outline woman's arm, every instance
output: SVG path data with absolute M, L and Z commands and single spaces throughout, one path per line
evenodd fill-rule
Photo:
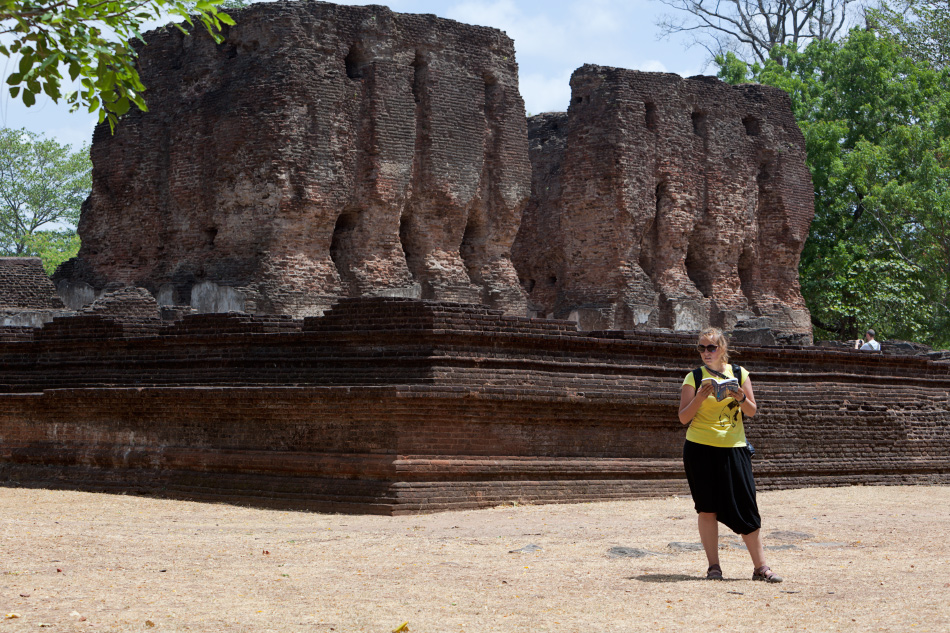
M 754 393 L 751 380 L 751 377 L 747 377 L 746 381 L 740 388 L 738 392 L 730 391 L 730 392 L 739 404 L 741 410 L 744 416 L 749 417 L 754 416 L 757 411 L 757 406 L 754 397 Z
M 679 419 L 682 425 L 686 425 L 690 423 L 704 401 L 713 392 L 713 385 L 707 382 L 701 386 L 698 392 L 693 386 L 686 384 L 682 386 L 679 414 Z

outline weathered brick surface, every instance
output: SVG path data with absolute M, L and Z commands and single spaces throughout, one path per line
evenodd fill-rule
M 508 312 L 525 313 L 525 299 L 508 254 L 530 189 L 523 99 L 519 95 L 513 42 L 501 32 L 424 15 L 397 14 L 381 6 L 340 6 L 318 2 L 274 2 L 237 10 L 238 26 L 226 29 L 220 46 L 199 28 L 190 38 L 171 27 L 149 33 L 139 57 L 149 112 L 132 111 L 121 120 L 113 136 L 106 125 L 97 129 L 92 146 L 93 188 L 78 225 L 83 244 L 78 256 L 57 270 L 56 280 L 89 294 L 113 283 L 145 286 L 165 305 L 190 305 L 204 312 L 244 311 L 259 314 L 317 315 L 343 296 L 390 295 L 485 303 Z
M 68 314 L 52 283 L 45 273 L 40 258 L 0 257 L 0 340 L 8 340 L 32 336 L 27 330 L 40 326 L 56 317 Z
M 56 292 L 55 288 L 43 269 L 41 259 L 32 257 L 0 257 L 0 311 L 17 310 L 60 310 L 64 307 Z
M 4 342 L 25 341 L 33 340 L 35 329 L 31 326 L 0 326 L 0 341 Z
M 810 318 L 799 290 L 797 266 L 813 213 L 813 188 L 805 160 L 804 140 L 793 117 L 786 92 L 760 85 L 730 86 L 708 76 L 683 79 L 678 76 L 588 65 L 576 70 L 571 80 L 572 98 L 568 113 L 535 115 L 529 122 L 529 144 L 533 170 L 532 193 L 512 253 L 534 313 L 578 320 L 582 329 L 632 329 L 639 326 L 691 330 L 710 324 L 730 329 L 740 320 L 768 316 L 778 333 L 811 342 Z
M 195 315 L 145 336 L 125 334 L 115 320 L 111 337 L 104 337 L 90 315 L 57 320 L 33 339 L 0 343 L 0 480 L 13 484 L 138 491 L 284 507 L 394 514 L 490 506 L 504 501 L 561 502 L 627 498 L 686 491 L 680 456 L 684 432 L 676 417 L 681 379 L 696 363 L 693 335 L 648 330 L 578 333 L 568 322 L 508 317 L 488 308 L 402 299 L 347 299 L 321 318 L 299 321 L 233 314 Z M 754 462 L 760 487 L 926 482 L 950 483 L 950 365 L 920 357 L 879 355 L 834 348 L 737 346 L 734 359 L 752 372 L 761 413 L 747 422 L 747 432 L 759 452 Z
M 64 300 L 74 308 L 118 284 L 143 286 L 163 305 L 190 306 L 197 311 L 318 316 L 341 297 L 392 296 L 487 304 L 509 314 L 575 319 L 583 330 L 647 327 L 692 330 L 709 323 L 729 329 L 752 317 L 767 317 L 781 340 L 811 343 L 811 321 L 798 288 L 797 263 L 814 209 L 802 138 L 784 92 L 764 86 L 729 86 L 716 80 L 584 65 L 574 73 L 569 112 L 534 116 L 527 131 L 512 43 L 502 32 L 422 15 L 397 14 L 381 6 L 355 7 L 313 2 L 276 2 L 246 7 L 219 46 L 200 30 L 188 37 L 172 27 L 150 33 L 139 58 L 150 110 L 125 115 L 115 135 L 101 125 L 93 141 L 94 183 L 79 224 L 83 248 L 54 275 Z
M 104 293 L 91 303 L 80 310 L 81 314 L 97 315 L 127 321 L 159 321 L 159 308 L 155 299 L 146 289 L 128 286 L 111 292 Z

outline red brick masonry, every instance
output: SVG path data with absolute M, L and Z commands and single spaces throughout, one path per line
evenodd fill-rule
M 499 311 L 468 305 L 396 299 L 346 299 L 322 317 L 299 320 L 231 314 L 192 315 L 172 326 L 122 324 L 97 314 L 57 319 L 41 330 L 0 343 L 0 481 L 12 485 L 154 493 L 172 496 L 315 510 L 398 514 L 490 506 L 507 501 L 538 503 L 617 499 L 686 491 L 679 455 L 685 431 L 676 418 L 680 380 L 696 363 L 692 336 L 655 332 L 577 333 L 570 322 L 506 317 Z M 761 488 L 857 484 L 950 483 L 950 367 L 918 357 L 881 356 L 831 348 L 738 347 L 735 360 L 752 371 L 761 412 L 746 425 L 758 452 L 754 465 Z

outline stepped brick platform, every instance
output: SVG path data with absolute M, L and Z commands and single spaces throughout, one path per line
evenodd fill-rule
M 604 500 L 687 492 L 680 456 L 684 432 L 676 417 L 681 380 L 696 363 L 693 335 L 644 331 L 576 332 L 573 322 L 507 317 L 499 311 L 471 305 L 389 298 L 343 299 L 323 317 L 297 320 L 236 314 L 194 315 L 141 335 L 100 314 L 57 320 L 32 337 L 0 339 L 0 481 L 6 484 L 154 494 L 308 510 L 400 514 L 490 506 L 509 501 L 536 503 Z M 908 483 L 950 483 L 950 365 L 919 357 L 889 356 L 829 348 L 736 346 L 735 361 L 751 370 L 761 411 L 746 426 L 758 452 L 754 464 L 761 488 Z M 100 335 L 104 323 L 113 323 L 110 337 Z

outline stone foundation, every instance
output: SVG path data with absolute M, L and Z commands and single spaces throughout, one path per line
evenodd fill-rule
M 190 315 L 172 326 L 133 328 L 99 314 L 57 319 L 32 336 L 0 343 L 0 478 L 5 484 L 132 492 L 310 510 L 395 514 L 493 506 L 505 502 L 535 503 L 588 501 L 686 493 L 680 457 L 684 432 L 676 417 L 681 380 L 697 364 L 693 336 L 649 331 L 579 333 L 571 322 L 507 317 L 498 310 L 448 303 L 378 298 L 343 300 L 323 317 L 303 320 L 243 315 Z M 756 447 L 755 470 L 761 489 L 827 485 L 950 482 L 950 365 L 917 357 L 888 356 L 825 348 L 736 345 L 734 360 L 751 371 L 761 412 L 747 422 L 747 434 Z

